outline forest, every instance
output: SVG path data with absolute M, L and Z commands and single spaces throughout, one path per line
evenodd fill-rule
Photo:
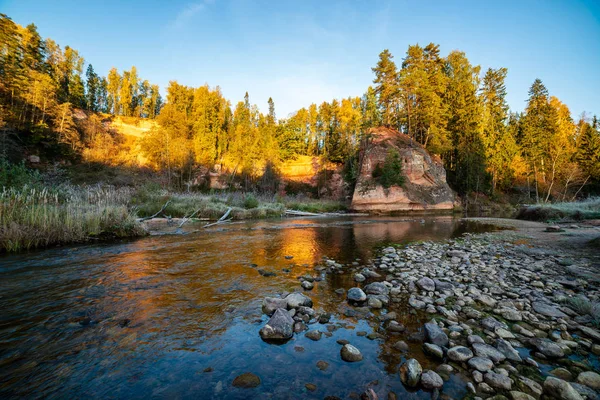
M 437 44 L 411 45 L 397 62 L 389 50 L 383 50 L 373 68 L 373 84 L 360 96 L 310 104 L 285 117 L 277 116 L 275 101 L 269 98 L 267 113 L 263 113 L 251 102 L 249 94 L 235 104 L 224 97 L 218 86 L 189 87 L 172 80 L 166 90 L 166 102 L 161 96 L 159 87 L 141 78 L 135 66 L 122 72 L 113 67 L 104 77 L 74 49 L 41 37 L 35 25 L 19 26 L 3 13 L 0 17 L 0 140 L 2 164 L 19 162 L 28 154 L 36 154 L 47 160 L 69 159 L 81 162 L 87 159 L 135 167 L 137 162 L 130 148 L 124 148 L 117 134 L 107 129 L 104 121 L 115 116 L 153 120 L 157 123 L 138 143 L 136 147 L 158 173 L 168 176 L 168 184 L 172 189 L 183 188 L 200 167 L 256 178 L 262 176 L 266 166 L 278 167 L 283 162 L 302 155 L 314 156 L 330 162 L 345 165 L 346 177 L 350 181 L 356 177 L 359 143 L 367 137 L 369 128 L 383 125 L 403 132 L 443 160 L 451 186 L 461 195 L 476 192 L 490 194 L 517 192 L 535 203 L 569 199 L 600 191 L 600 127 L 596 116 L 582 115 L 574 118 L 568 107 L 537 79 L 531 84 L 524 112 L 512 112 L 507 105 L 505 80 L 509 71 L 501 67 L 484 70 L 471 63 L 464 52 L 454 51 L 443 56 Z M 81 123 L 76 117 L 77 111 L 88 115 Z

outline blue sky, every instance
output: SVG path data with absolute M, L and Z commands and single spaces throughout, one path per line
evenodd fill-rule
M 52 37 L 62 46 L 71 45 L 104 76 L 112 66 L 122 69 L 135 65 L 142 77 L 165 88 L 171 79 L 190 86 L 218 85 L 234 105 L 248 90 L 252 102 L 266 112 L 268 96 L 273 96 L 278 117 L 284 117 L 300 107 L 336 98 L 361 95 L 373 79 L 372 70 L 382 49 L 389 48 L 399 65 L 409 44 L 439 43 L 443 56 L 455 48 L 465 52 L 473 64 L 481 65 L 482 69 L 508 67 L 507 89 L 509 106 L 518 112 L 524 107 L 528 89 L 535 78 L 541 78 L 550 92 L 568 105 L 575 118 L 584 112 L 600 114 L 600 0 L 540 0 L 502 1 L 473 0 L 375 1 L 256 1 L 234 0 L 164 1 L 137 1 L 0 0 L 0 10 L 22 26 L 34 21 L 43 37 Z

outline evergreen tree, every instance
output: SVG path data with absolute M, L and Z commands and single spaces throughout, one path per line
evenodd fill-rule
M 446 100 L 450 116 L 447 129 L 453 144 L 453 149 L 445 158 L 450 181 L 456 190 L 463 195 L 473 191 L 484 192 L 488 189 L 488 177 L 486 170 L 484 148 L 480 134 L 481 102 L 477 95 L 479 84 L 479 66 L 472 66 L 463 52 L 454 51 L 449 54 L 446 68 L 449 80 L 446 96 Z
M 596 116 L 594 116 L 591 124 L 584 121 L 581 125 L 579 143 L 576 158 L 578 163 L 588 178 L 596 181 L 600 181 L 600 125 Z
M 93 111 L 99 111 L 99 98 L 100 83 L 98 75 L 94 71 L 92 64 L 89 64 L 86 73 L 86 105 L 88 110 Z
M 386 49 L 380 53 L 377 65 L 372 70 L 376 76 L 373 82 L 375 85 L 375 91 L 378 96 L 378 104 L 381 111 L 382 121 L 385 126 L 392 127 L 397 127 L 398 87 L 398 74 L 396 65 L 393 60 L 393 55 Z

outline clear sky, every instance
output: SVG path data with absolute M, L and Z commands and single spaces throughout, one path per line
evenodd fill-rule
M 524 107 L 528 89 L 535 78 L 541 78 L 550 92 L 568 105 L 575 118 L 584 111 L 600 114 L 600 0 L 537 0 L 503 1 L 483 0 L 311 1 L 180 0 L 162 1 L 138 0 L 75 1 L 65 0 L 0 0 L 0 10 L 22 26 L 34 21 L 42 36 L 54 38 L 61 46 L 71 45 L 104 76 L 113 65 L 120 70 L 136 65 L 140 76 L 160 85 L 163 91 L 171 79 L 187 85 L 218 85 L 234 105 L 248 90 L 251 101 L 266 112 L 268 96 L 274 97 L 278 117 L 284 117 L 298 108 L 334 98 L 362 95 L 373 79 L 372 70 L 382 49 L 389 48 L 399 65 L 409 44 L 439 43 L 443 56 L 455 49 L 464 51 L 473 64 L 481 65 L 483 71 L 489 67 L 508 67 L 507 85 L 509 106 L 520 112 Z

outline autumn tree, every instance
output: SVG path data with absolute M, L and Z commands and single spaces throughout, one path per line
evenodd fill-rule
M 375 92 L 378 97 L 378 104 L 381 111 L 382 121 L 385 126 L 392 127 L 396 127 L 396 121 L 398 102 L 398 73 L 396 65 L 393 60 L 393 55 L 386 49 L 380 53 L 377 65 L 372 70 L 375 75 L 374 83 L 375 85 Z

